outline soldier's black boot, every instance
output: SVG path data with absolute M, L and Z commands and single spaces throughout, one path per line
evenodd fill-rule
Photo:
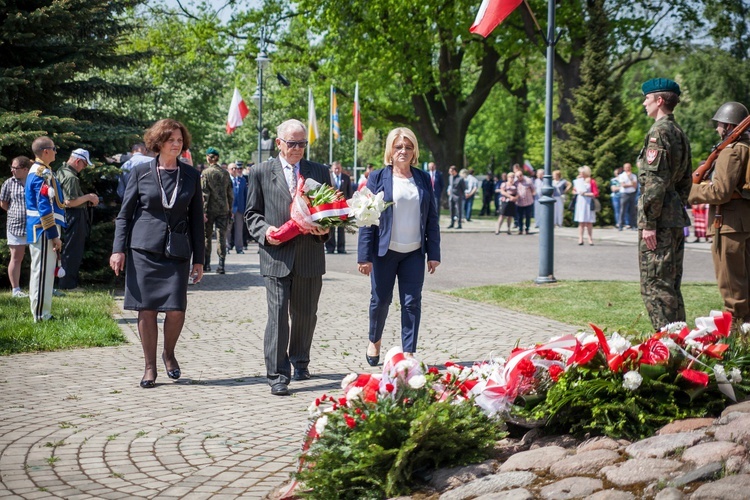
M 225 262 L 225 258 L 221 257 L 223 258 L 219 258 L 219 262 L 218 264 L 217 271 L 216 269 L 217 274 L 225 274 L 225 270 L 224 268 Z
M 204 266 L 204 272 L 211 272 L 211 268 L 210 263 L 206 263 Z

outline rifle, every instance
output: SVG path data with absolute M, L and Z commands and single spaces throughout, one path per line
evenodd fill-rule
M 741 122 L 734 129 L 722 142 L 713 147 L 706 161 L 700 165 L 692 174 L 692 184 L 699 184 L 704 181 L 708 180 L 715 166 L 715 162 L 721 151 L 731 144 L 737 141 L 740 137 L 750 126 L 750 115 Z M 714 216 L 713 226 L 717 231 L 718 238 L 718 231 L 723 225 L 723 216 L 721 213 L 721 205 L 716 205 Z M 733 193 L 732 199 L 740 198 L 739 193 Z
M 731 144 L 737 141 L 740 137 L 750 126 L 750 115 L 739 123 L 730 134 L 721 142 L 713 147 L 708 157 L 692 174 L 692 184 L 699 184 L 705 180 L 708 180 L 715 166 L 715 162 L 721 151 Z

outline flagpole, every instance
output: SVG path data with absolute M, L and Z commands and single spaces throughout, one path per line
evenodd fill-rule
M 357 127 L 359 119 L 360 111 L 359 101 L 358 96 L 358 80 L 355 85 L 355 105 L 356 113 L 354 117 L 353 123 L 354 143 L 354 162 L 353 169 L 354 175 L 357 180 L 357 174 L 358 168 L 357 159 L 358 131 Z
M 553 107 L 554 61 L 556 39 L 555 16 L 555 0 L 548 0 L 548 31 L 545 41 L 547 45 L 546 78 L 546 98 L 544 172 L 542 194 L 539 200 L 541 207 L 539 253 L 539 274 L 535 281 L 538 284 L 547 284 L 556 282 L 554 275 L 554 208 L 555 200 L 552 196 L 553 190 L 551 180 Z
M 333 161 L 332 159 L 333 155 L 333 96 L 334 88 L 331 84 L 329 95 L 329 165 L 331 165 Z
M 309 130 L 312 125 L 310 122 L 310 117 L 311 119 L 310 113 L 312 97 L 312 91 L 311 87 L 308 87 L 308 135 L 307 140 L 308 138 L 308 143 L 306 159 L 310 161 L 310 156 L 311 144 L 309 140 L 311 131 Z

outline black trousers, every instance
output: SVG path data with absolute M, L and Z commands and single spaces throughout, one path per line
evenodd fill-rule
M 63 229 L 62 234 L 63 245 L 61 255 L 61 266 L 65 271 L 65 276 L 58 279 L 58 288 L 63 289 L 72 289 L 77 287 L 79 283 L 79 271 L 85 248 L 85 241 L 89 231 L 89 223 L 86 208 L 77 208 L 66 209 L 65 213 L 66 223 L 67 227 Z
M 339 253 L 343 253 L 346 251 L 345 246 L 345 235 L 346 233 L 345 228 L 341 227 L 336 228 L 331 228 L 329 232 L 330 237 L 325 244 L 326 251 L 330 253 L 334 253 L 334 250 Z

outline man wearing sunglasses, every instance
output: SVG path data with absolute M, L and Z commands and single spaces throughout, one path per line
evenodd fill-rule
M 62 243 L 60 236 L 60 228 L 66 228 L 64 208 L 65 208 L 62 190 L 50 167 L 51 162 L 55 161 L 57 149 L 50 137 L 42 136 L 33 141 L 32 150 L 36 157 L 35 161 L 27 177 L 25 191 L 27 236 L 31 257 L 31 273 L 29 291 L 31 310 L 35 323 L 52 319 L 51 310 L 54 276 L 57 257 L 56 253 L 61 251 Z
M 294 380 L 305 380 L 311 378 L 308 370 L 310 350 L 317 319 L 317 309 L 325 266 L 324 244 L 328 236 L 328 229 L 318 229 L 309 234 L 303 234 L 283 244 L 267 234 L 290 220 L 290 206 L 297 181 L 300 177 L 331 185 L 331 178 L 327 167 L 303 159 L 307 141 L 306 125 L 297 120 L 288 120 L 278 126 L 276 144 L 280 155 L 250 169 L 249 192 L 245 218 L 251 237 L 259 242 L 260 266 L 267 292 L 268 316 L 264 340 L 264 352 L 268 381 L 273 395 L 289 395 L 288 385 L 292 376 L 290 367 L 294 367 Z M 290 310 L 293 320 L 289 325 Z

